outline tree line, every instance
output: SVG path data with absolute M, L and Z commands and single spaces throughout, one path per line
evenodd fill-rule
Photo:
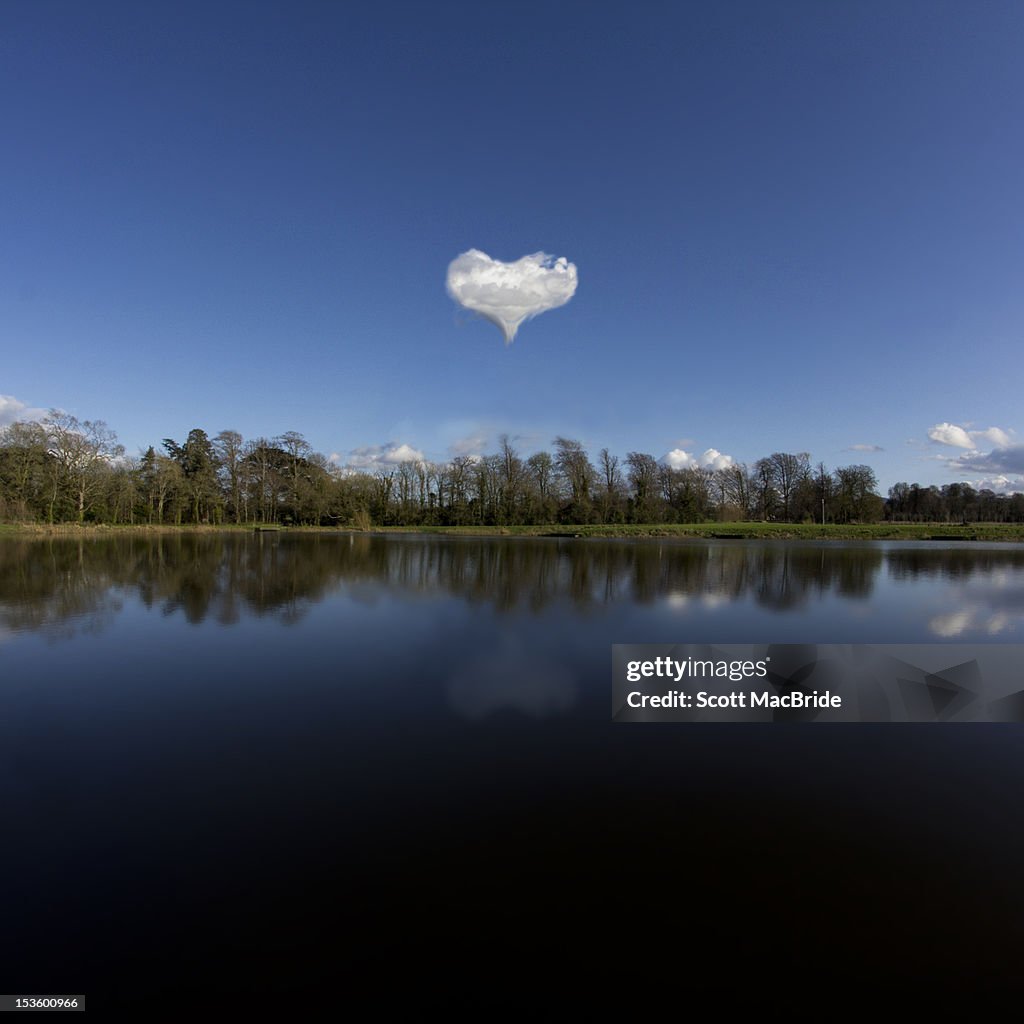
M 336 525 L 348 527 L 442 525 L 646 524 L 752 520 L 790 522 L 866 523 L 884 520 L 915 522 L 1024 522 L 1024 494 L 1004 495 L 958 483 L 940 487 L 898 483 L 882 498 L 874 471 L 863 463 L 833 468 L 811 464 L 809 453 L 773 453 L 749 465 L 671 467 L 648 453 L 632 451 L 621 457 L 603 448 L 593 461 L 581 441 L 557 436 L 550 448 L 525 456 L 503 435 L 495 452 L 481 456 L 459 455 L 447 462 L 407 461 L 360 471 L 338 467 L 296 432 L 245 440 L 237 431 L 223 430 L 213 437 L 196 427 L 180 442 L 170 437 L 132 458 L 103 421 L 85 421 L 53 410 L 40 422 L 17 422 L 0 430 L 0 519 L 9 522 L 144 524 L 232 524 Z

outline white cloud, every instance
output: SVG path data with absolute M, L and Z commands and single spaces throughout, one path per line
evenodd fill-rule
M 686 452 L 685 450 L 678 448 L 667 453 L 662 459 L 663 463 L 674 469 L 682 469 L 695 467 L 697 463 L 695 457 Z
M 556 258 L 541 252 L 526 256 L 514 262 L 506 263 L 493 259 L 481 250 L 471 249 L 458 256 L 448 267 L 447 288 L 449 295 L 462 306 L 486 318 L 502 330 L 506 344 L 511 344 L 522 322 L 543 312 L 566 304 L 575 294 L 577 286 L 577 268 L 564 257 Z
M 425 462 L 425 456 L 423 452 L 404 443 L 390 442 L 384 445 L 366 446 L 352 450 L 346 461 L 347 467 L 360 469 L 391 468 L 405 462 Z M 331 461 L 340 461 L 340 456 L 335 452 L 331 457 Z
M 1002 474 L 996 476 L 979 479 L 972 482 L 972 486 L 977 490 L 990 490 L 998 494 L 1012 494 L 1018 492 L 1024 492 L 1024 475 L 1015 478 Z
M 1004 448 L 1012 445 L 1012 440 L 1008 433 L 997 427 L 991 427 L 985 430 L 975 431 L 971 431 L 971 436 L 974 441 L 984 441 L 997 448 Z
M 402 444 L 395 448 L 389 451 L 386 455 L 385 461 L 396 463 L 407 462 L 420 462 L 425 461 L 425 457 L 422 451 L 413 448 L 407 444 Z
M 1000 449 L 1012 445 L 1010 433 L 998 427 L 992 427 L 982 430 L 969 430 L 960 425 L 944 422 L 935 425 L 928 430 L 928 438 L 936 443 L 971 450 L 978 450 L 980 441 Z
M 18 421 L 39 421 L 46 415 L 47 410 L 31 407 L 13 396 L 0 394 L 0 427 L 6 426 Z
M 665 455 L 662 460 L 664 464 L 675 470 L 694 468 L 709 468 L 715 470 L 729 468 L 735 464 L 732 457 L 724 454 L 713 448 L 709 448 L 700 456 L 692 455 L 680 448 L 676 448 Z
M 880 452 L 884 451 L 884 448 L 875 444 L 854 444 L 846 448 L 845 451 L 858 452 Z
M 715 470 L 728 469 L 734 465 L 734 461 L 732 457 L 719 452 L 715 449 L 709 448 L 703 454 L 700 459 L 701 465 Z
M 969 449 L 973 449 L 975 446 L 968 432 L 962 427 L 952 424 L 943 422 L 928 429 L 928 437 L 934 442 L 947 445 Z
M 947 463 L 948 467 L 956 473 L 986 474 L 988 478 L 971 485 L 977 487 L 987 486 L 991 489 L 1005 493 L 1024 490 L 1024 445 L 1019 444 L 995 449 L 987 454 L 975 451 L 967 452 L 955 459 L 950 459 Z
M 986 455 L 980 453 L 966 454 L 955 461 L 957 465 L 968 467 L 978 472 L 1015 473 L 1024 475 L 1024 444 L 994 450 Z
M 489 441 L 489 437 L 487 433 L 480 431 L 468 436 L 457 439 L 448 447 L 453 457 L 464 456 L 481 457 Z

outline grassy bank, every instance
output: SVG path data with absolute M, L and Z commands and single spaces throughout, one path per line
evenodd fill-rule
M 244 525 L 227 524 L 218 526 L 202 525 L 156 525 L 142 524 L 130 525 L 86 524 L 80 525 L 76 523 L 44 524 L 0 523 L 0 536 L 11 536 L 28 537 L 33 536 L 94 537 L 136 534 L 170 535 L 186 533 L 211 534 L 219 532 L 250 533 L 256 528 L 252 524 Z M 267 526 L 266 529 L 281 529 L 277 527 Z
M 941 540 L 1024 541 L 1024 524 L 971 524 L 966 526 L 937 524 L 879 524 L 829 525 L 745 522 L 740 523 L 659 524 L 649 525 L 622 524 L 569 526 L 454 527 L 383 528 L 377 532 L 405 532 L 470 536 L 554 536 L 595 538 L 666 537 L 718 539 L 841 540 Z
M 899 540 L 1024 541 L 1024 524 L 975 524 L 965 525 L 925 524 L 901 524 L 827 525 L 748 522 L 738 523 L 663 524 L 643 525 L 632 524 L 486 527 L 474 526 L 448 527 L 378 527 L 370 531 L 379 534 L 402 533 L 465 536 L 623 538 L 663 537 L 668 538 L 814 540 Z M 256 528 L 253 524 L 212 526 L 98 525 L 56 524 L 0 524 L 0 536 L 41 536 L 96 537 L 129 534 L 169 534 L 230 532 L 252 533 Z M 348 531 L 334 527 L 266 527 L 261 528 L 290 533 L 336 533 Z

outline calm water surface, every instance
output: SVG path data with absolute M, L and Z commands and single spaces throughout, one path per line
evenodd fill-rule
M 384 960 L 508 983 L 509 976 L 620 970 L 627 979 L 634 958 L 686 960 L 709 983 L 725 978 L 722 949 L 772 975 L 782 954 L 797 967 L 848 976 L 851 962 L 908 977 L 942 961 L 947 977 L 992 978 L 1013 970 L 1022 930 L 1024 727 L 614 726 L 609 717 L 611 643 L 1024 641 L 1024 547 L 993 545 L 527 540 L 311 535 L 212 535 L 0 542 L 0 798 L 3 814 L 4 990 L 84 991 L 96 1006 L 179 999 L 182 987 L 226 997 L 243 990 L 323 996 Z

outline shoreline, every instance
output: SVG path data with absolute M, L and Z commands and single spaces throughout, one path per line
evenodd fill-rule
M 362 530 L 349 527 L 279 526 L 272 524 L 173 525 L 127 524 L 0 524 L 0 537 L 37 538 L 51 537 L 96 539 L 127 535 L 193 535 L 254 533 L 388 536 L 394 534 L 492 538 L 632 539 L 781 540 L 889 541 L 912 540 L 941 541 L 1024 542 L 1024 524 L 995 524 L 888 523 L 836 525 L 740 522 L 736 523 L 547 525 L 541 526 L 388 526 Z

